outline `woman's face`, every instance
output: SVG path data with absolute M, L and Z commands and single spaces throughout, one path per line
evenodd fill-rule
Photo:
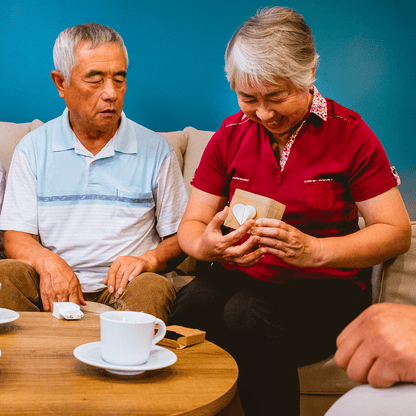
M 309 112 L 313 96 L 308 89 L 300 90 L 287 80 L 283 79 L 279 79 L 276 83 L 261 82 L 257 84 L 236 84 L 236 90 L 238 101 L 240 108 L 249 119 L 262 125 L 272 134 L 275 139 L 288 139 L 297 127 L 303 120 Z

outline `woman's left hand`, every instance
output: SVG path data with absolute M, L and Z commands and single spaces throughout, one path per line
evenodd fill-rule
M 319 239 L 303 233 L 296 228 L 282 221 L 264 218 L 257 220 L 255 226 L 252 227 L 249 233 L 260 237 L 259 246 L 267 248 L 267 253 L 271 254 L 279 258 L 288 264 L 299 267 L 318 267 L 320 263 L 321 244 Z

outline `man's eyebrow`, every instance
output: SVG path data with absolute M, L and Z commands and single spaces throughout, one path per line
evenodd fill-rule
M 102 71 L 94 70 L 90 70 L 86 75 L 87 78 L 93 77 L 97 75 L 103 75 L 103 72 Z
M 98 75 L 101 76 L 105 74 L 101 71 L 97 70 L 91 70 L 86 74 L 86 78 L 90 78 Z M 125 79 L 127 75 L 127 72 L 123 70 L 121 71 L 119 71 L 114 75 L 119 76 L 123 76 Z

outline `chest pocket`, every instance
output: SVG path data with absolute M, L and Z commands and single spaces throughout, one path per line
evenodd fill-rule
M 231 179 L 229 187 L 229 197 L 231 202 L 232 197 L 237 189 L 246 190 L 248 190 L 249 180 L 249 179 L 237 177 L 233 176 Z
M 152 207 L 154 204 L 153 196 L 151 192 L 144 193 L 136 191 L 119 189 L 117 191 L 117 201 L 122 203 L 126 205 L 137 207 Z
M 331 179 L 320 179 L 316 180 L 308 180 L 304 181 L 304 198 L 305 204 L 310 211 L 316 211 L 325 212 L 330 211 L 334 204 L 335 196 L 335 190 L 334 181 Z

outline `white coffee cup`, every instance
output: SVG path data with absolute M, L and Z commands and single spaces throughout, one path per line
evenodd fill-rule
M 141 312 L 125 311 L 111 311 L 100 314 L 101 349 L 102 359 L 106 362 L 117 365 L 137 365 L 144 364 L 149 358 L 151 347 L 161 340 L 166 335 L 166 326 L 164 322 L 152 315 Z M 158 331 L 154 335 L 155 324 L 158 324 Z

